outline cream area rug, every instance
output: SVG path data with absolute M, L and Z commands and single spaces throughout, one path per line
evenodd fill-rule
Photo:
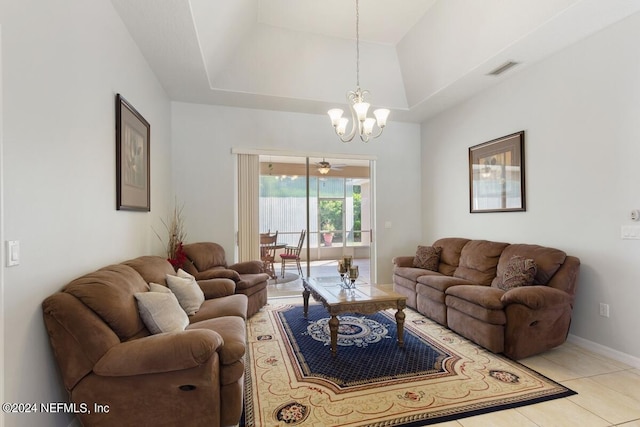
M 404 347 L 397 347 L 394 310 L 364 316 L 356 313 L 339 316 L 338 354 L 332 358 L 330 352 L 327 311 L 319 304 L 310 304 L 308 318 L 304 318 L 301 304 L 295 299 L 272 301 L 248 321 L 248 352 L 246 358 L 245 393 L 245 409 L 240 426 L 421 426 L 521 406 L 572 395 L 574 392 L 518 363 L 487 351 L 410 309 L 406 309 Z

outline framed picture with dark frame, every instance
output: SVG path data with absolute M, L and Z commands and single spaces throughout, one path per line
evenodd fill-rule
M 150 211 L 150 125 L 135 108 L 124 99 L 121 95 L 117 93 L 116 100 L 116 162 L 117 210 Z
M 525 182 L 524 143 L 524 130 L 516 133 L 492 140 L 469 148 L 469 175 L 470 213 L 493 212 L 526 211 Z

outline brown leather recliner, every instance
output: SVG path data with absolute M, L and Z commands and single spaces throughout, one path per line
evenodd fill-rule
M 219 244 L 211 242 L 199 242 L 184 245 L 183 249 L 187 259 L 182 268 L 197 279 L 226 278 L 233 280 L 236 284 L 236 293 L 245 295 L 249 298 L 247 317 L 250 317 L 257 312 L 267 303 L 267 282 L 270 276 L 264 272 L 262 261 L 249 261 L 228 265 L 226 259 L 224 248 Z

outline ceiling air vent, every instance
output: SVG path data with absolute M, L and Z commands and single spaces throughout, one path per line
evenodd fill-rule
M 496 76 L 501 74 L 515 66 L 519 64 L 519 62 L 509 61 L 494 69 L 493 71 L 492 71 L 487 74 L 489 75 Z

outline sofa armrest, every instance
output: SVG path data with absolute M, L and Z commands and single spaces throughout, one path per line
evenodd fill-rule
M 415 257 L 413 256 L 398 256 L 393 258 L 393 264 L 397 267 L 413 267 L 413 261 Z
M 563 291 L 543 285 L 538 285 L 534 286 L 524 286 L 511 289 L 502 295 L 501 300 L 504 306 L 511 304 L 521 304 L 526 306 L 531 309 L 536 310 L 562 305 L 568 305 L 572 304 L 573 300 L 572 296 Z
M 178 332 L 158 334 L 121 343 L 114 346 L 96 363 L 93 370 L 96 374 L 104 376 L 127 376 L 176 371 L 195 367 L 204 364 L 224 343 L 222 337 L 215 331 L 203 329 L 195 329 Z
M 198 280 L 198 284 L 202 290 L 205 296 L 205 299 L 213 299 L 235 294 L 236 285 L 234 281 L 230 279 L 224 278 L 212 278 L 214 279 Z
M 252 274 L 263 273 L 263 263 L 260 261 L 245 261 L 228 266 L 228 268 L 235 271 L 240 274 Z
M 235 282 L 240 281 L 240 277 L 237 271 L 229 269 L 210 269 L 194 274 L 197 280 L 222 279 L 229 279 Z

